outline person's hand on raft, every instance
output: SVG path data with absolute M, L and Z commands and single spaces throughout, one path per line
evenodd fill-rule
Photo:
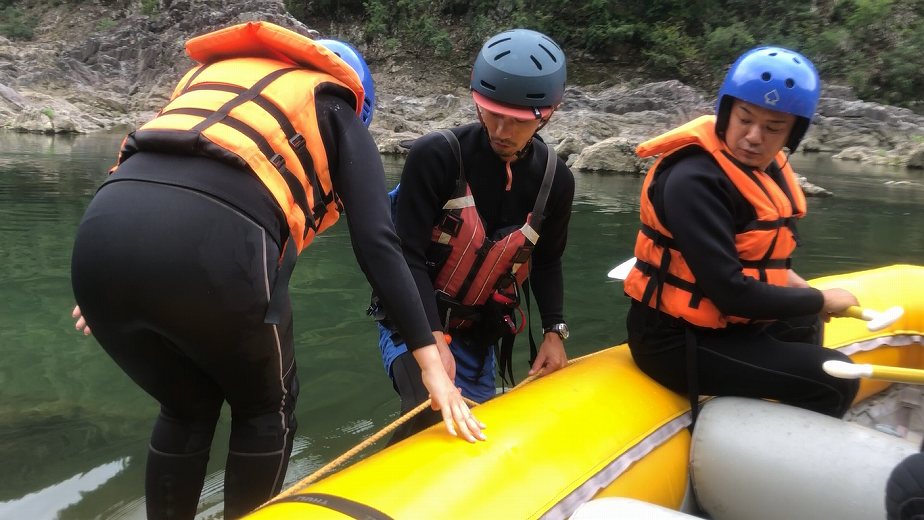
M 442 361 L 437 346 L 434 344 L 413 350 L 413 354 L 421 368 L 422 380 L 430 395 L 432 409 L 440 411 L 447 431 L 454 436 L 461 436 L 468 441 L 487 440 L 486 436 L 483 432 L 486 426 L 474 416 L 462 397 L 461 392 L 454 384 L 453 380 L 449 378 Z

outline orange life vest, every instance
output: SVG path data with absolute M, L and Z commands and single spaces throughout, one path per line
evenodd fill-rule
M 793 223 L 807 212 L 805 198 L 795 174 L 781 151 L 774 161 L 780 168 L 785 180 L 783 188 L 760 169 L 742 167 L 733 160 L 731 153 L 725 144 L 715 133 L 715 116 L 703 116 L 639 145 L 636 151 L 641 158 L 661 155 L 648 172 L 642 188 L 640 213 L 641 225 L 635 246 L 636 264 L 625 280 L 625 292 L 634 299 L 697 326 L 722 329 L 729 323 L 748 322 L 744 318 L 725 315 L 702 292 L 681 253 L 674 247 L 671 233 L 658 218 L 648 192 L 664 161 L 674 153 L 689 146 L 696 146 L 709 153 L 743 196 L 754 208 L 757 219 L 735 235 L 736 248 L 745 275 L 776 285 L 786 285 L 791 255 L 797 244 Z
M 534 206 L 525 224 L 494 237 L 487 237 L 482 219 L 478 212 L 464 173 L 457 139 L 449 130 L 440 132 L 449 141 L 460 167 L 454 196 L 444 204 L 442 216 L 432 232 L 431 241 L 447 248 L 447 254 L 439 262 L 441 266 L 435 276 L 433 284 L 441 303 L 455 309 L 482 306 L 492 297 L 500 303 L 512 306 L 519 303 L 517 286 L 522 284 L 528 276 L 528 261 L 539 238 L 545 207 L 557 164 L 557 157 L 553 151 L 536 140 L 533 145 L 546 147 L 548 157 L 542 184 Z M 466 327 L 468 320 L 452 319 L 451 312 L 446 328 Z
M 247 22 L 190 39 L 186 45 L 187 54 L 199 64 L 185 75 L 175 89 L 170 101 L 156 117 L 126 138 L 119 159 L 119 165 L 136 151 L 157 151 L 211 156 L 250 169 L 265 185 L 284 213 L 297 252 L 301 252 L 316 236 L 338 220 L 341 207 L 332 186 L 326 152 L 320 135 L 314 103 L 317 92 L 333 92 L 352 104 L 358 115 L 364 98 L 363 87 L 356 73 L 342 60 L 327 48 L 300 34 L 266 22 Z

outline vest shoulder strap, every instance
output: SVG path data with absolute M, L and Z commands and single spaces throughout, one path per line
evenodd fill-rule
M 442 129 L 438 131 L 445 139 L 448 143 L 453 153 L 459 168 L 456 184 L 456 188 L 454 198 L 463 197 L 466 195 L 467 189 L 467 181 L 464 172 L 464 168 L 461 153 L 460 144 L 454 133 L 448 129 Z
M 543 214 L 554 178 L 555 171 L 557 166 L 557 156 L 552 147 L 547 145 L 541 141 L 534 141 L 541 143 L 547 152 L 547 160 L 542 183 L 529 220 L 530 227 L 538 233 L 539 233 L 544 218 Z

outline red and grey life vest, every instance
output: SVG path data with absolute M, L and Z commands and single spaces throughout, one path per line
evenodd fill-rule
M 703 116 L 639 145 L 636 153 L 641 157 L 661 156 L 648 172 L 642 188 L 640 217 L 641 225 L 635 247 L 636 263 L 625 281 L 625 292 L 634 299 L 697 326 L 723 329 L 728 323 L 747 322 L 744 318 L 725 315 L 702 292 L 681 253 L 674 247 L 672 234 L 660 220 L 648 195 L 649 188 L 667 158 L 688 146 L 696 146 L 709 153 L 755 211 L 756 219 L 735 235 L 736 248 L 745 275 L 776 285 L 786 285 L 791 255 L 798 243 L 793 222 L 806 214 L 806 201 L 795 174 L 782 151 L 774 160 L 783 174 L 784 182 L 782 186 L 760 169 L 745 167 L 734 161 L 728 147 L 715 133 L 715 116 Z
M 528 262 L 540 235 L 544 211 L 553 180 L 557 162 L 555 153 L 537 138 L 532 145 L 546 148 L 548 157 L 543 179 L 535 204 L 525 223 L 521 226 L 492 237 L 486 235 L 483 219 L 479 214 L 466 178 L 457 138 L 450 130 L 441 130 L 442 134 L 450 144 L 460 166 L 454 195 L 444 204 L 442 215 L 432 231 L 432 241 L 448 250 L 439 261 L 440 265 L 433 280 L 434 288 L 443 307 L 448 308 L 449 316 L 443 316 L 446 328 L 460 328 L 466 325 L 464 309 L 478 308 L 492 298 L 504 303 L 518 302 L 518 287 L 527 278 L 529 269 Z M 453 319 L 452 312 L 457 312 L 457 318 Z
M 335 92 L 349 102 L 360 114 L 364 92 L 360 79 L 350 66 L 325 47 L 304 36 L 267 22 L 248 22 L 196 37 L 186 43 L 187 54 L 200 64 L 185 75 L 175 89 L 170 101 L 155 118 L 127 137 L 120 152 L 119 165 L 138 150 L 210 156 L 252 170 L 267 188 L 285 216 L 296 252 L 301 252 L 315 237 L 337 221 L 341 207 L 332 186 L 324 144 L 320 135 L 314 103 L 316 94 L 323 91 Z

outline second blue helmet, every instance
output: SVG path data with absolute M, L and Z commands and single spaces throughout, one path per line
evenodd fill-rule
M 730 68 L 719 91 L 716 105 L 717 131 L 723 136 L 728 120 L 728 112 L 731 106 L 731 98 L 735 98 L 767 109 L 792 114 L 801 119 L 795 127 L 788 145 L 791 151 L 797 146 L 815 113 L 821 92 L 820 78 L 814 66 L 810 60 L 797 52 L 785 48 L 772 46 L 762 46 L 750 50 L 741 55 Z
M 324 39 L 316 41 L 333 52 L 347 63 L 358 75 L 364 89 L 365 97 L 362 103 L 360 118 L 364 126 L 368 127 L 371 123 L 375 105 L 375 88 L 373 78 L 368 66 L 360 53 L 351 45 L 341 41 L 330 39 Z

